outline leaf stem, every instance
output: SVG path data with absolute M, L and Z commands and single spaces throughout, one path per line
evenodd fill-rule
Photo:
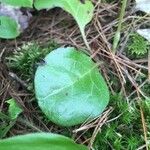
M 81 29 L 80 27 L 80 29 L 82 36 L 83 39 L 86 46 L 89 51 L 91 51 L 91 49 L 87 40 L 84 29 Z
M 121 28 L 123 20 L 124 14 L 125 16 L 125 11 L 127 3 L 127 0 L 123 0 L 122 3 L 121 12 L 120 13 L 118 27 L 114 37 L 112 50 L 115 55 L 118 44 L 120 40 Z

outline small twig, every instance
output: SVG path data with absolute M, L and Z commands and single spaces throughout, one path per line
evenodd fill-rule
M 97 135 L 101 128 L 106 122 L 110 113 L 112 112 L 112 108 L 108 109 L 98 121 L 98 123 L 94 130 L 94 131 L 89 144 L 89 147 L 92 149 L 93 144 Z
M 140 108 L 141 120 L 144 134 L 144 139 L 145 143 L 146 147 L 145 145 L 146 150 L 150 149 L 147 147 L 149 147 L 148 144 L 147 132 L 147 128 L 145 120 L 144 113 L 142 109 L 142 107 L 140 101 L 141 99 L 139 91 L 137 90 L 138 103 Z
M 108 119 L 106 123 L 108 123 L 113 122 L 113 121 L 118 119 L 119 118 L 124 114 L 122 113 L 117 116 L 109 120 Z
M 143 129 L 144 134 L 144 138 L 146 146 L 146 150 L 150 149 L 148 147 L 148 145 L 147 140 L 148 142 L 147 135 L 147 128 L 145 120 L 144 113 L 140 104 L 139 103 L 141 116 Z
M 121 68 L 124 72 L 124 74 L 125 72 L 129 80 L 132 84 L 136 90 L 138 92 L 145 98 L 147 98 L 139 87 L 135 80 L 134 80 L 127 70 L 126 71 L 123 67 Z
M 136 149 L 137 150 L 143 150 L 146 146 L 146 144 L 143 145 Z
M 148 51 L 148 78 L 150 84 L 150 48 Z
M 82 126 L 77 129 L 73 130 L 73 133 L 77 133 L 81 131 L 82 131 L 95 127 L 95 124 L 97 124 L 97 119 L 98 121 L 99 117 L 97 117 L 93 119 L 89 121 L 88 122 L 89 118 L 87 118 L 87 120 L 81 125 Z
M 27 120 L 26 119 L 18 118 L 18 120 L 17 121 L 27 126 L 36 131 L 41 132 L 43 131 L 41 130 L 35 126 L 34 125 L 34 124 Z
M 15 74 L 11 72 L 9 72 L 9 76 L 16 80 L 17 81 L 23 86 L 26 88 L 28 88 L 28 85 Z
M 147 82 L 147 78 L 142 84 L 137 87 L 139 89 L 143 87 Z M 128 97 L 128 99 L 134 94 L 137 92 L 136 89 L 131 93 L 130 94 Z M 144 98 L 146 98 L 145 95 Z
M 0 63 L 2 61 L 2 57 L 6 49 L 4 48 L 0 54 Z

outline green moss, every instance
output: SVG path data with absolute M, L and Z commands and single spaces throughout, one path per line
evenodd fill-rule
M 12 72 L 16 72 L 16 73 L 19 77 L 20 78 L 25 81 L 25 82 L 29 84 L 29 89 L 33 87 L 33 80 L 35 71 L 38 65 L 42 64 L 43 63 L 43 59 L 47 54 L 59 46 L 57 44 L 53 42 L 49 42 L 45 45 L 41 46 L 37 43 L 33 43 L 28 42 L 30 43 L 25 43 L 23 46 L 18 48 L 11 56 L 7 57 L 7 64 L 10 69 L 14 71 Z
M 133 102 L 128 104 L 122 97 L 120 94 L 117 94 L 111 97 L 110 105 L 114 108 L 114 110 L 111 115 L 111 118 L 116 118 L 114 121 L 110 122 L 104 127 L 102 129 L 101 133 L 98 134 L 96 138 L 95 145 L 95 149 L 98 150 L 106 150 L 110 149 L 121 150 L 134 150 L 143 145 L 144 145 L 143 131 L 142 124 L 139 106 L 137 102 Z M 144 113 L 145 117 L 146 123 L 148 126 L 150 124 L 150 101 L 146 100 L 142 102 L 142 109 Z M 149 132 L 150 128 L 148 127 Z
M 127 51 L 128 55 L 130 55 L 134 58 L 137 57 L 137 58 L 145 56 L 145 55 L 147 52 L 149 48 L 149 44 L 150 45 L 148 41 L 143 38 L 143 37 L 136 33 L 130 35 L 128 44 Z

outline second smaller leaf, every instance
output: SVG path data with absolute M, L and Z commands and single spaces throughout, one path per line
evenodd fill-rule
M 5 4 L 14 6 L 19 7 L 28 7 L 32 8 L 33 2 L 33 0 L 0 0 L 0 2 L 1 2 Z
M 13 99 L 9 99 L 7 102 L 9 105 L 8 114 L 9 112 L 9 117 L 13 120 L 17 118 L 18 116 L 23 110 L 20 108 L 15 100 L 16 99 L 11 98 Z
M 0 38 L 8 39 L 12 39 L 17 37 L 20 33 L 20 29 L 19 26 L 16 21 L 10 18 L 11 17 L 4 16 L 0 16 Z

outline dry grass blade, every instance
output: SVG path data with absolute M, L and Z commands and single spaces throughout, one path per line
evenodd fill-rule
M 98 122 L 95 128 L 92 136 L 89 144 L 89 146 L 92 150 L 93 144 L 97 135 L 101 128 L 106 122 L 108 118 L 108 117 L 112 111 L 112 108 L 109 109 L 103 113 L 103 114 L 98 120 Z
M 92 120 L 85 122 L 80 128 L 76 129 L 73 130 L 73 134 L 74 133 L 78 134 L 77 133 L 82 131 L 82 132 L 76 139 L 77 142 L 81 137 L 82 136 L 90 129 L 93 128 L 94 130 L 94 131 L 91 138 L 83 142 L 84 143 L 89 142 L 89 146 L 91 149 L 96 136 L 100 130 L 101 127 L 105 124 L 106 124 L 108 117 L 113 110 L 113 109 L 111 106 L 109 109 L 104 112 L 101 116 Z
M 150 49 L 148 52 L 148 78 L 150 84 Z
M 147 133 L 148 133 L 147 130 L 147 126 L 145 120 L 144 113 L 140 104 L 139 103 L 140 107 L 141 119 L 143 127 L 144 137 L 145 142 L 146 146 L 146 150 L 149 150 L 148 146 L 149 148 L 148 144 L 147 140 L 148 142 Z

